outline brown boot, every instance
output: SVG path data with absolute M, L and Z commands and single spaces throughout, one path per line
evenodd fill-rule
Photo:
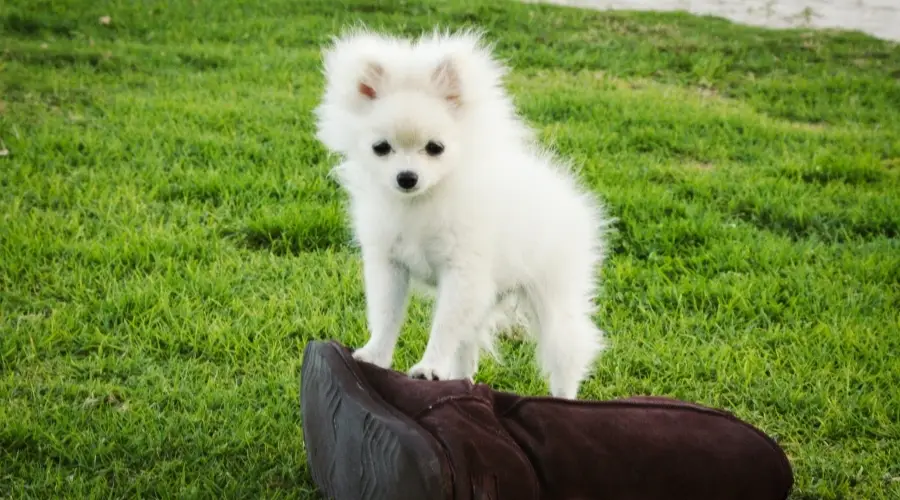
M 600 402 L 571 401 L 553 398 L 523 398 L 464 381 L 426 381 L 410 379 L 405 374 L 354 361 L 349 350 L 334 342 L 309 342 L 304 353 L 301 395 L 303 433 L 313 479 L 327 498 L 354 500 L 383 499 L 387 500 L 420 499 L 573 500 L 577 499 L 634 500 L 676 499 L 785 500 L 794 481 L 789 462 L 777 444 L 760 431 L 725 412 L 666 398 L 637 398 Z

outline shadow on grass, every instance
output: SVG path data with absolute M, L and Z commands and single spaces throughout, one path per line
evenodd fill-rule
M 228 58 L 209 54 L 202 54 L 185 51 L 179 51 L 166 55 L 162 53 L 145 54 L 141 53 L 115 52 L 95 48 L 87 49 L 68 49 L 49 47 L 18 46 L 4 50 L 4 59 L 32 67 L 47 68 L 89 67 L 96 71 L 112 74 L 120 74 L 128 72 L 135 72 L 151 74 L 162 68 L 184 68 L 200 71 L 208 71 L 219 70 L 232 64 Z
M 3 19 L 3 29 L 8 33 L 26 37 L 36 37 L 44 33 L 51 33 L 55 35 L 71 38 L 73 32 L 77 31 L 77 24 L 70 20 L 53 20 L 31 16 L 24 16 L 17 14 L 12 14 Z
M 285 256 L 350 247 L 351 236 L 336 214 L 321 210 L 314 213 L 298 214 L 294 219 L 268 220 L 253 222 L 242 228 L 228 229 L 222 232 L 222 236 L 234 241 L 238 246 L 256 251 L 269 252 L 278 256 Z

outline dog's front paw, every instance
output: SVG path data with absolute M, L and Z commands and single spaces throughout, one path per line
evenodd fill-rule
M 412 378 L 426 380 L 448 380 L 450 377 L 449 369 L 442 368 L 432 364 L 428 364 L 423 361 L 413 366 L 409 371 L 409 376 Z
M 372 364 L 386 369 L 390 368 L 392 359 L 390 354 L 386 354 L 381 350 L 372 348 L 369 344 L 356 350 L 352 353 L 352 357 L 357 361 Z

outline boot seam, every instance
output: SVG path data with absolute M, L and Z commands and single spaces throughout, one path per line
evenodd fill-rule
M 466 419 L 474 425 L 483 429 L 487 429 L 493 434 L 511 446 L 517 456 L 523 463 L 527 465 L 531 472 L 531 490 L 537 495 L 540 491 L 540 483 L 535 469 L 531 457 L 526 453 L 519 443 L 508 431 L 498 417 L 496 428 L 485 426 L 471 415 L 466 409 L 459 407 L 458 402 L 466 400 L 474 401 L 484 404 L 492 415 L 497 416 L 493 407 L 487 399 L 475 396 L 467 397 L 458 397 L 447 403 L 453 405 L 459 414 L 463 415 Z M 538 495 L 531 498 L 539 498 Z
M 507 430 L 498 417 L 497 422 L 497 428 L 491 431 L 506 442 L 514 449 L 517 456 L 530 469 L 531 489 L 534 493 L 533 499 L 537 499 L 540 491 L 540 483 L 531 458 Z M 479 425 L 479 422 L 467 411 L 461 408 L 454 401 L 454 404 L 465 417 L 474 424 Z M 491 412 L 496 417 L 493 407 L 485 400 L 481 398 L 475 398 L 482 400 Z M 496 474 L 493 474 L 495 481 L 495 487 L 497 486 L 496 479 Z M 482 429 L 485 426 L 481 425 Z
M 737 417 L 729 412 L 718 409 L 672 403 L 656 402 L 630 401 L 591 401 L 569 400 L 559 400 L 552 398 L 532 398 L 524 397 L 515 402 L 500 415 L 505 416 L 518 410 L 527 403 L 547 403 L 564 406 L 585 407 L 631 407 L 644 408 L 673 409 L 696 412 L 714 416 L 724 417 L 728 419 L 740 421 Z
M 490 407 L 490 402 L 486 399 L 482 397 L 469 394 L 456 394 L 442 397 L 415 413 L 411 418 L 418 420 L 432 411 L 437 409 L 442 406 L 459 401 L 466 401 L 464 400 L 474 401 Z

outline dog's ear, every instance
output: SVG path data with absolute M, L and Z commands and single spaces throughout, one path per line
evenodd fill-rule
M 379 88 L 384 76 L 384 70 L 382 66 L 374 62 L 370 62 L 365 65 L 363 72 L 358 83 L 358 91 L 360 95 L 370 100 L 376 99 L 378 95 L 377 89 Z
M 461 103 L 461 81 L 456 62 L 451 57 L 447 57 L 439 63 L 432 74 L 432 82 L 446 101 L 452 105 L 457 106 Z

